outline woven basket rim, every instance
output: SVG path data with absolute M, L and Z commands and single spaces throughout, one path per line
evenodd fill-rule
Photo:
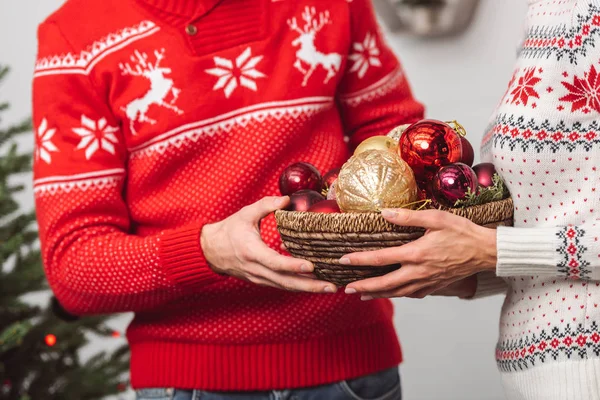
M 377 212 L 361 213 L 320 213 L 279 210 L 274 213 L 278 227 L 289 231 L 304 232 L 335 233 L 375 233 L 392 232 L 411 233 L 424 231 L 419 227 L 403 227 L 389 223 Z M 505 221 L 513 217 L 513 202 L 510 197 L 506 199 L 479 205 L 458 209 L 445 209 L 443 210 L 468 219 L 479 225 L 486 225 L 501 221 Z

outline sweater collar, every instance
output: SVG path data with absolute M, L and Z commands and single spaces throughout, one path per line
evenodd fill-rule
M 143 3 L 145 3 L 153 8 L 191 20 L 197 19 L 205 14 L 217 5 L 217 4 L 223 0 L 139 0 Z

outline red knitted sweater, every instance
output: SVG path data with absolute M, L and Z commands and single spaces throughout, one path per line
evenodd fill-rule
M 132 348 L 131 375 L 133 387 L 173 387 L 212 390 L 255 390 L 318 385 L 369 373 L 398 364 L 402 358 L 392 322 L 392 305 L 387 301 L 362 302 L 354 296 L 292 293 L 257 286 L 213 273 L 198 242 L 202 225 L 221 220 L 261 197 L 278 194 L 277 177 L 292 162 L 308 161 L 324 172 L 339 166 L 349 157 L 349 147 L 374 134 L 385 134 L 394 126 L 419 119 L 424 109 L 412 96 L 400 65 L 382 40 L 369 0 L 70 0 L 39 27 L 39 51 L 34 80 L 34 122 L 36 127 L 35 194 L 45 267 L 52 289 L 66 309 L 77 315 L 134 311 L 136 315 L 126 334 Z M 263 223 L 263 240 L 276 250 L 280 244 L 273 217 Z

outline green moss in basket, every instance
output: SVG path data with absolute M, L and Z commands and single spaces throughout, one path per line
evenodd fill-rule
M 490 203 L 490 202 L 499 201 L 508 198 L 510 194 L 504 182 L 497 173 L 492 178 L 493 183 L 490 187 L 482 188 L 476 193 L 468 192 L 467 196 L 464 200 L 460 200 L 455 203 L 455 208 L 463 208 Z

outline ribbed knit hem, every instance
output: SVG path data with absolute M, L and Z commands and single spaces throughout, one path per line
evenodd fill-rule
M 484 272 L 477 274 L 477 286 L 475 295 L 469 299 L 476 299 L 495 295 L 500 294 L 505 294 L 508 288 L 507 283 L 501 278 L 497 277 L 494 272 Z
M 523 371 L 502 373 L 502 380 L 507 400 L 600 400 L 600 359 L 595 358 L 586 360 L 554 362 L 550 360 L 545 364 Z
M 201 225 L 195 225 L 193 226 L 180 229 L 165 234 L 161 237 L 159 254 L 162 264 L 166 271 L 167 277 L 177 285 L 192 287 L 198 287 L 208 285 L 226 279 L 226 277 L 216 274 L 210 267 L 204 256 L 200 243 L 200 239 Z
M 402 359 L 401 352 L 394 327 L 390 320 L 364 328 L 301 342 L 273 344 L 227 345 L 163 342 L 149 342 L 137 343 L 130 337 L 131 357 L 131 380 L 133 388 L 173 387 L 183 389 L 197 389 L 219 391 L 250 391 L 308 387 L 332 383 L 372 373 L 399 365 Z
M 525 228 L 499 227 L 497 230 L 497 249 L 498 257 L 496 275 L 502 277 L 532 275 L 556 275 L 558 270 L 556 232 L 556 228 Z

